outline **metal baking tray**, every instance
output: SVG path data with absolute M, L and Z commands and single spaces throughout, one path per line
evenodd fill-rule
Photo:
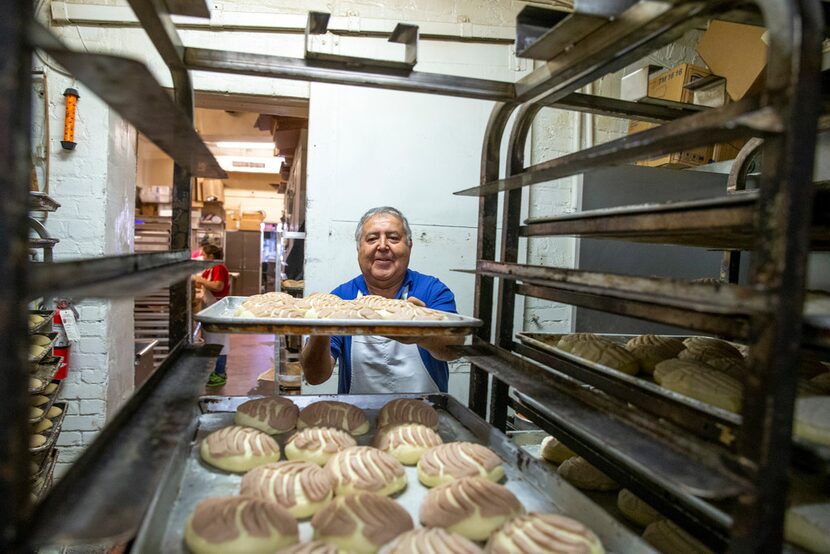
M 356 405 L 365 411 L 371 425 L 370 433 L 356 438 L 359 444 L 369 444 L 376 430 L 375 423 L 380 408 L 390 400 L 401 397 L 424 397 L 439 410 L 439 433 L 445 441 L 462 440 L 478 442 L 491 448 L 505 461 L 506 485 L 520 500 L 527 511 L 564 513 L 584 522 L 598 534 L 609 553 L 654 553 L 651 548 L 583 494 L 558 476 L 552 469 L 534 458 L 451 396 L 444 394 L 427 395 L 361 395 L 293 396 L 289 398 L 301 408 L 318 400 L 338 400 Z M 170 465 L 137 536 L 132 553 L 186 554 L 187 550 L 182 540 L 186 521 L 199 501 L 209 497 L 238 494 L 242 477 L 210 468 L 199 460 L 199 443 L 208 433 L 232 423 L 235 409 L 251 397 L 204 397 L 201 403 L 202 412 L 194 426 L 194 440 L 180 448 Z M 428 489 L 418 482 L 416 468 L 407 466 L 408 485 L 404 492 L 394 498 L 409 510 L 417 527 L 419 507 Z M 300 522 L 300 541 L 311 541 L 312 529 L 308 519 Z M 291 433 L 275 437 L 282 446 Z
M 35 424 L 39 422 L 43 419 L 50 408 L 55 404 L 61 389 L 63 381 L 54 379 L 50 383 L 56 383 L 58 386 L 52 394 L 47 396 L 50 400 L 45 404 L 37 407 L 42 410 L 42 414 L 38 417 L 34 418 L 30 418 L 29 421 L 31 424 Z M 65 413 L 65 404 L 61 407 L 63 407 Z
M 39 387 L 33 388 L 30 383 L 29 394 L 41 394 L 52 381 L 60 366 L 63 361 L 63 357 L 59 356 L 49 356 L 43 358 L 39 363 L 31 365 L 30 379 L 33 378 L 39 379 L 43 384 Z
M 719 419 L 727 421 L 734 425 L 740 425 L 742 419 L 739 415 L 666 389 L 658 385 L 651 379 L 628 375 L 620 371 L 569 353 L 559 349 L 546 340 L 561 338 L 567 334 L 536 333 L 520 332 L 516 336 L 522 343 L 544 351 L 552 355 L 581 365 L 625 383 L 646 389 L 652 393 L 693 408 Z M 597 334 L 623 346 L 629 340 L 637 335 Z M 689 336 L 664 335 L 682 340 Z
M 448 320 L 436 321 L 389 320 L 352 320 L 239 317 L 233 314 L 248 297 L 233 296 L 226 297 L 195 315 L 194 319 L 202 323 L 203 329 L 209 332 L 228 333 L 277 334 L 312 335 L 378 335 L 391 336 L 464 335 L 471 334 L 474 329 L 482 325 L 482 321 L 471 317 L 447 313 Z
M 48 345 L 45 346 L 43 351 L 38 356 L 32 357 L 30 354 L 29 358 L 29 362 L 35 363 L 39 362 L 48 354 L 50 354 L 55 341 L 59 333 L 53 332 L 48 333 L 36 333 L 39 335 L 47 336 L 50 340 Z
M 32 454 L 34 454 L 46 451 L 53 447 L 60 432 L 62 424 L 66 415 L 66 403 L 63 402 L 55 404 L 62 409 L 62 413 L 52 420 L 54 426 L 40 434 L 45 434 L 46 438 L 46 442 L 39 447 L 29 449 Z M 50 402 L 50 408 L 51 406 L 53 402 Z
M 51 326 L 55 314 L 55 310 L 29 310 L 30 315 L 39 315 L 44 317 L 44 320 L 40 323 L 34 326 L 29 325 L 29 334 L 44 334 L 41 333 L 47 326 Z M 51 327 L 50 327 L 49 332 L 51 332 Z
M 38 481 L 42 481 L 41 478 L 49 474 L 54 467 L 58 454 L 58 448 L 53 448 L 49 450 L 40 452 L 32 457 L 32 461 L 38 466 L 38 470 L 30 476 L 30 479 L 33 483 L 33 488 L 37 487 Z

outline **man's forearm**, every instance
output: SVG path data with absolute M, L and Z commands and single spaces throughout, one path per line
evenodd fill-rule
M 327 336 L 311 336 L 308 342 L 301 352 L 300 359 L 305 377 L 308 382 L 313 385 L 319 384 L 324 382 L 331 376 L 333 367 L 333 361 L 330 349 L 330 338 Z
M 425 349 L 435 358 L 441 361 L 451 361 L 460 357 L 455 351 L 454 347 L 464 343 L 464 337 L 449 337 L 436 336 L 432 337 L 428 337 L 417 343 L 420 347 Z

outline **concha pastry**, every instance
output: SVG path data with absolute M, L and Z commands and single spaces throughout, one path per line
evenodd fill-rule
M 278 434 L 293 430 L 296 426 L 299 413 L 299 409 L 291 400 L 277 396 L 273 396 L 246 401 L 238 407 L 233 421 L 238 425 L 252 427 L 269 434 Z
M 358 493 L 337 498 L 312 518 L 311 524 L 314 529 L 314 539 L 320 539 L 336 545 L 344 551 L 360 554 L 372 554 L 378 551 L 382 546 L 401 534 L 414 528 L 412 519 L 406 509 L 392 499 L 372 493 Z
M 622 489 L 619 493 L 617 499 L 617 506 L 625 517 L 641 527 L 645 527 L 658 520 L 661 519 L 661 515 L 655 509 L 635 495 L 627 489 Z
M 391 455 L 403 464 L 410 465 L 416 464 L 427 449 L 443 444 L 441 437 L 431 428 L 423 425 L 411 423 L 395 425 L 381 428 L 375 436 L 372 445 L 376 448 Z
M 811 383 L 817 387 L 825 394 L 830 393 L 830 372 L 826 372 L 810 379 L 810 383 Z
M 737 413 L 741 411 L 743 394 L 742 385 L 739 381 L 720 371 L 707 367 L 703 368 L 681 367 L 665 374 L 658 383 L 665 388 L 683 395 L 720 408 Z M 655 376 L 662 366 L 666 362 L 661 362 L 656 370 Z
M 285 444 L 285 455 L 290 460 L 305 460 L 321 466 L 325 465 L 334 454 L 346 448 L 358 445 L 355 439 L 349 434 L 339 429 L 317 427 L 304 429 L 291 436 Z
M 554 437 L 548 436 L 542 440 L 541 447 L 541 456 L 546 460 L 552 463 L 560 464 L 568 459 L 576 456 L 576 454 Z
M 594 532 L 578 521 L 564 516 L 545 513 L 531 513 L 514 518 L 493 534 L 488 541 L 485 550 L 488 554 L 514 554 L 544 552 L 552 554 L 571 554 L 575 553 L 594 554 L 604 554 L 605 551 L 601 542 Z
M 391 401 L 384 405 L 379 414 L 377 423 L 378 427 L 382 427 L 404 423 L 417 423 L 431 428 L 435 430 L 438 430 L 439 417 L 437 411 L 431 406 L 422 400 L 414 398 L 399 398 Z
M 794 436 L 824 445 L 830 445 L 830 396 L 811 396 L 813 397 L 797 398 L 794 419 Z
M 334 544 L 324 541 L 318 540 L 310 542 L 296 545 L 286 549 L 280 550 L 279 554 L 341 554 L 340 548 Z
M 53 427 L 53 423 L 49 418 L 45 418 L 40 421 L 34 425 L 32 429 L 34 433 L 41 433 Z
M 705 362 L 709 366 L 724 372 L 737 380 L 741 380 L 745 374 L 747 369 L 747 365 L 744 359 L 730 358 L 716 358 L 710 359 Z
M 369 429 L 369 423 L 364 412 L 359 408 L 347 403 L 336 401 L 318 401 L 309 405 L 300 412 L 297 424 L 299 430 L 310 427 L 331 427 L 343 430 L 353 435 L 361 435 L 367 433 Z
M 366 446 L 355 446 L 344 449 L 333 456 L 324 467 L 334 479 L 336 496 L 341 496 L 363 492 L 368 492 L 386 496 L 393 494 L 405 488 L 407 482 L 404 468 L 400 462 L 390 455 L 375 448 Z
M 46 437 L 40 434 L 34 434 L 30 436 L 30 448 L 37 448 L 43 446 L 46 442 Z
M 507 521 L 520 514 L 524 508 L 514 494 L 505 487 L 480 477 L 469 477 L 456 480 L 434 488 L 428 492 L 420 508 L 420 522 L 426 527 L 442 527 L 472 540 L 481 541 L 486 540 L 492 532 L 500 527 Z
M 705 362 L 709 359 L 728 358 L 743 359 L 742 355 L 736 347 L 722 340 L 708 337 L 702 337 L 699 336 L 686 338 L 683 342 L 686 348 L 678 354 L 678 358 L 683 359 L 693 359 Z
M 48 403 L 49 399 L 46 395 L 31 395 L 30 402 L 32 406 L 41 406 Z
M 606 475 L 589 463 L 584 458 L 577 456 L 564 461 L 558 468 L 559 475 L 578 488 L 588 490 L 608 491 L 618 489 L 619 485 Z
M 265 433 L 249 427 L 235 426 L 230 426 L 218 430 L 208 435 L 202 442 L 200 452 L 202 459 L 207 463 L 222 470 L 239 473 L 247 471 L 257 466 L 279 461 L 280 457 L 280 451 L 279 446 L 275 440 Z
M 185 543 L 194 554 L 271 554 L 282 548 L 298 543 L 299 531 L 297 521 L 283 508 L 274 502 L 247 496 L 231 496 L 227 497 L 208 498 L 199 503 L 186 524 L 185 533 Z
M 575 342 L 569 352 L 573 355 L 617 370 L 630 375 L 635 375 L 639 372 L 640 366 L 639 361 L 632 354 L 622 347 L 609 341 L 589 341 Z
M 711 550 L 669 520 L 663 519 L 649 525 L 643 533 L 642 538 L 660 552 L 667 554 L 712 554 Z
M 666 375 L 674 371 L 680 370 L 691 371 L 709 371 L 713 368 L 703 362 L 689 359 L 683 360 L 673 358 L 658 363 L 655 367 L 653 377 L 656 383 L 661 384 Z
M 44 347 L 48 346 L 52 341 L 52 339 L 45 335 L 34 335 L 29 339 L 32 344 Z
M 30 378 L 29 387 L 32 390 L 37 390 L 42 388 L 43 386 L 43 382 L 41 379 L 37 378 Z
M 32 359 L 37 359 L 42 355 L 44 351 L 44 347 L 36 344 L 29 345 L 29 357 Z
M 303 461 L 285 461 L 256 467 L 244 475 L 241 483 L 240 494 L 263 498 L 277 503 L 286 509 L 296 518 L 300 519 L 312 516 L 328 504 L 333 497 L 333 481 L 331 476 L 326 470 L 315 464 Z
M 45 395 L 50 395 L 56 391 L 58 387 L 58 383 L 50 383 L 48 384 L 47 384 L 43 391 Z
M 494 482 L 500 481 L 504 476 L 503 462 L 492 450 L 479 444 L 467 442 L 453 442 L 434 447 L 424 452 L 417 465 L 418 478 L 426 487 L 432 487 L 465 477 L 479 476 L 484 477 Z
M 439 527 L 430 528 L 420 527 L 401 535 L 382 549 L 380 554 L 483 554 L 483 550 L 478 545 L 459 534 L 449 532 Z
M 615 344 L 607 338 L 591 333 L 573 333 L 562 336 L 555 345 L 557 348 L 566 352 L 570 352 L 576 344 L 583 342 L 587 342 L 609 344 Z
M 808 504 L 792 507 L 787 510 L 785 517 L 785 539 L 790 542 L 810 552 L 823 553 L 830 553 L 830 502 L 821 504 Z
M 35 419 L 39 418 L 44 415 L 43 414 L 43 410 L 40 408 L 32 406 L 31 408 L 30 406 L 30 419 Z
M 52 419 L 62 414 L 64 412 L 63 411 L 60 407 L 52 405 L 46 413 L 45 417 Z
M 654 369 L 656 364 L 668 359 L 676 357 L 685 347 L 681 340 L 674 338 L 650 334 L 637 336 L 631 339 L 627 342 L 625 348 L 638 360 L 643 371 L 650 374 L 654 373 Z

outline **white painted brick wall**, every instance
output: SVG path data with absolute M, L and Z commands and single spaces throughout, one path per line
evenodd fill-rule
M 47 68 L 49 81 L 51 161 L 50 194 L 62 205 L 58 211 L 49 215 L 46 225 L 51 234 L 61 240 L 53 252 L 56 261 L 130 252 L 132 243 L 135 170 L 135 132 L 82 85 Z M 75 299 L 79 315 L 80 341 L 72 346 L 69 373 L 59 397 L 67 403 L 67 414 L 58 443 L 60 454 L 55 476 L 60 476 L 118 408 L 132 389 L 133 371 L 133 327 L 131 301 L 111 301 Z M 76 151 L 65 151 L 59 146 L 63 131 L 64 103 L 63 90 L 71 86 L 80 92 L 76 124 Z

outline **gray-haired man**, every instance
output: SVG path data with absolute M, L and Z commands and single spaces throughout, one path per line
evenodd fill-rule
M 455 358 L 448 347 L 464 341 L 455 337 L 400 337 L 396 339 L 377 336 L 340 336 L 334 337 L 312 336 L 300 356 L 306 378 L 312 384 L 322 383 L 331 376 L 335 360 L 339 361 L 338 393 L 446 392 L 448 385 L 448 370 L 447 361 Z M 391 207 L 378 207 L 370 210 L 362 217 L 356 229 L 357 254 L 361 275 L 333 290 L 332 294 L 344 299 L 350 299 L 369 294 L 402 299 L 431 308 L 456 313 L 454 294 L 438 279 L 409 269 L 412 240 L 409 223 L 400 211 Z

